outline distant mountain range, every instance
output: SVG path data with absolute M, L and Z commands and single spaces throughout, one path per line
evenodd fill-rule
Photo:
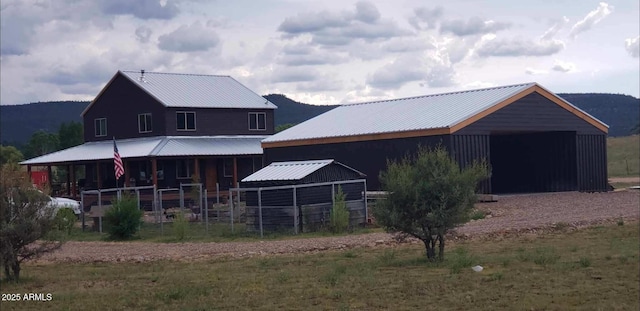
M 80 115 L 90 102 L 83 101 L 53 101 L 51 102 L 42 102 L 19 105 L 0 106 L 0 137 L 2 144 L 18 146 L 25 144 L 30 138 L 32 134 L 38 130 L 43 130 L 56 133 L 61 123 L 71 121 L 82 122 Z M 640 121 L 640 99 L 628 95 L 612 94 L 557 94 L 586 112 L 606 123 L 610 126 L 609 136 L 628 136 Z M 336 107 L 337 106 L 319 106 L 300 103 L 279 94 L 271 94 L 264 97 L 279 107 L 275 112 L 275 126 L 290 123 L 296 124 L 302 122 Z

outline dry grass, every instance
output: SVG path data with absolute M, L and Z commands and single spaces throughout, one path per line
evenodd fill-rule
M 607 149 L 608 171 L 609 177 L 617 177 L 640 176 L 640 135 L 634 135 L 632 136 L 607 138 Z
M 539 236 L 524 236 L 496 241 L 474 240 L 449 244 L 446 261 L 439 264 L 425 262 L 421 245 L 405 245 L 392 248 L 360 249 L 312 254 L 213 260 L 189 263 L 169 261 L 136 264 L 114 263 L 26 265 L 23 272 L 24 280 L 20 284 L 2 283 L 2 293 L 53 293 L 53 300 L 49 302 L 2 302 L 2 310 L 50 309 L 54 310 L 103 309 L 168 310 L 223 310 L 230 309 L 253 310 L 375 310 L 379 309 L 410 310 L 584 309 L 637 310 L 640 275 L 638 264 L 639 231 L 637 222 L 591 228 L 573 232 Z M 469 266 L 481 264 L 485 269 L 480 273 L 473 272 Z

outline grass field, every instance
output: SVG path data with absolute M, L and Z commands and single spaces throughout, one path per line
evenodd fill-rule
M 576 310 L 638 310 L 640 274 L 638 265 L 639 223 L 621 224 L 585 229 L 579 231 L 487 241 L 450 242 L 444 263 L 436 264 L 425 262 L 421 245 L 404 245 L 393 248 L 359 249 L 312 254 L 236 259 L 221 259 L 202 262 L 161 262 L 138 264 L 127 263 L 61 264 L 25 265 L 23 272 L 23 281 L 19 283 L 2 283 L 2 293 L 52 293 L 52 300 L 47 302 L 2 302 L 2 310 L 50 309 L 55 310 L 225 310 L 229 309 L 250 310 L 465 310 Z M 479 274 L 469 267 L 480 264 L 485 268 Z
M 633 136 L 607 138 L 607 149 L 608 171 L 609 177 L 621 177 L 640 176 L 640 135 L 635 135 Z

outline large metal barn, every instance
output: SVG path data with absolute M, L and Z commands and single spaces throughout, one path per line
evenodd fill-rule
M 397 159 L 416 151 L 419 146 L 444 146 L 462 168 L 476 160 L 485 160 L 491 165 L 492 177 L 479 185 L 479 192 L 492 194 L 569 191 L 608 191 L 606 149 L 607 125 L 539 85 L 534 83 L 516 85 L 341 106 L 262 141 L 266 162 L 332 158 L 346 165 L 358 167 L 366 175 L 369 191 L 381 188 L 378 180 L 379 172 L 385 169 L 388 159 Z

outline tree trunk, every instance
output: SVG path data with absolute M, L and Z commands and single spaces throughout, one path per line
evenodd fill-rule
M 425 244 L 426 254 L 427 258 L 431 261 L 433 261 L 435 258 L 435 249 L 434 249 L 430 240 L 423 240 L 424 246 Z
M 444 235 L 439 233 L 437 238 L 439 242 L 439 246 L 438 259 L 441 261 L 443 261 L 444 257 L 444 252 L 445 244 Z
M 13 274 L 13 280 L 18 281 L 19 279 L 20 272 L 21 268 L 20 267 L 20 263 L 17 261 L 16 260 L 12 266 Z

